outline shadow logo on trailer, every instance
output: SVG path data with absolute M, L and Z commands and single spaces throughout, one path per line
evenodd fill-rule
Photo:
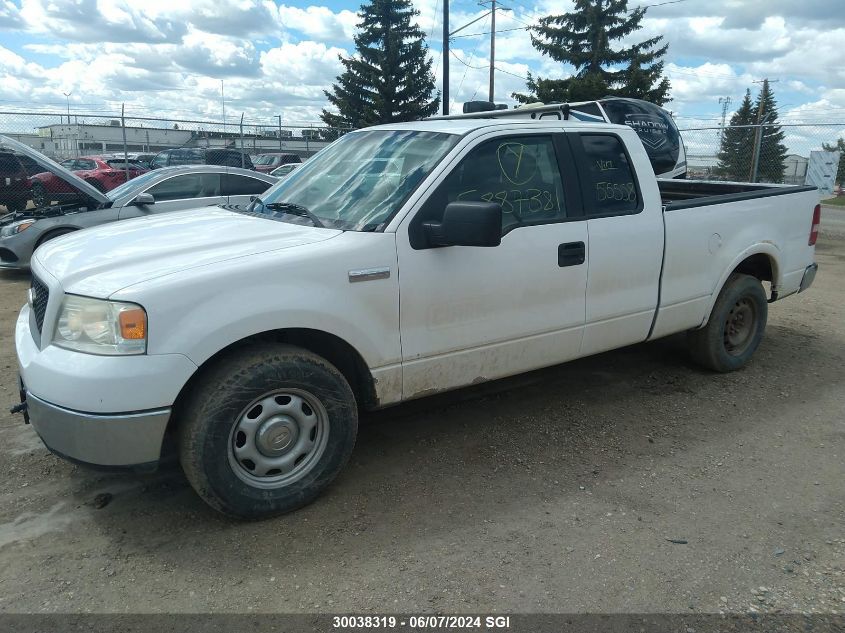
M 642 142 L 649 149 L 656 150 L 666 145 L 668 141 L 667 136 L 670 131 L 669 125 L 659 117 L 647 114 L 626 114 L 624 117 L 624 124 L 632 128 L 636 131 Z

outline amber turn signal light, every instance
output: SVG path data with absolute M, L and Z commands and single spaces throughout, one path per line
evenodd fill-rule
M 119 312 L 120 335 L 124 339 L 138 340 L 146 338 L 146 315 L 144 310 L 140 308 L 134 308 Z

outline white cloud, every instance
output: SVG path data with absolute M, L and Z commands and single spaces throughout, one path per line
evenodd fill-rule
M 0 0 L 0 28 L 31 36 L 30 44 L 14 51 L 0 47 L 0 100 L 37 103 L 64 102 L 63 92 L 73 91 L 72 103 L 112 103 L 126 101 L 149 111 L 179 111 L 190 117 L 219 112 L 220 79 L 225 78 L 227 103 L 251 116 L 315 117 L 326 103 L 323 93 L 343 69 L 336 56 L 352 51 L 357 22 L 357 0 L 342 10 L 314 4 L 295 6 L 271 0 L 41 0 Z M 656 6 L 648 10 L 642 29 L 630 37 L 632 42 L 663 34 L 670 45 L 666 71 L 673 84 L 671 108 L 677 112 L 717 112 L 718 97 L 731 95 L 736 104 L 752 81 L 766 76 L 782 80 L 775 87 L 776 95 L 787 94 L 782 111 L 808 102 L 814 109 L 844 107 L 845 68 L 841 42 L 845 41 L 845 13 L 831 11 L 830 0 L 714 0 Z M 568 76 L 573 70 L 537 53 L 524 26 L 542 15 L 571 10 L 572 0 L 526 0 L 497 15 L 497 29 L 511 29 L 497 35 L 496 101 L 509 101 L 510 93 L 523 91 L 526 73 L 555 78 Z M 451 47 L 472 69 L 451 58 L 451 92 L 455 102 L 487 96 L 489 34 L 470 38 L 455 38 Z M 423 29 L 435 60 L 440 56 L 442 0 L 416 0 L 417 22 Z M 485 14 L 485 8 L 468 11 L 452 5 L 451 30 Z M 489 31 L 489 17 L 467 28 L 462 34 Z M 440 63 L 434 70 L 440 87 Z
M 304 9 L 285 5 L 280 5 L 278 9 L 279 22 L 281 27 L 289 31 L 298 31 L 311 38 L 327 40 L 352 39 L 356 26 L 360 20 L 354 12 L 345 9 L 337 13 L 323 6 L 309 6 Z

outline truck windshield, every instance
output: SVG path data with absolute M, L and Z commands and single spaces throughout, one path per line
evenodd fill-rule
M 301 222 L 302 209 L 306 209 L 326 227 L 358 231 L 376 231 L 386 223 L 440 160 L 458 141 L 459 135 L 418 131 L 372 130 L 349 133 L 320 152 L 252 203 L 248 211 L 279 218 L 298 208 Z

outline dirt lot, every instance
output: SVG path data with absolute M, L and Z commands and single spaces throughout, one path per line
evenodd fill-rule
M 0 612 L 170 611 L 463 612 L 670 612 L 765 611 L 844 612 L 845 601 L 845 236 L 827 233 L 817 250 L 821 271 L 811 292 L 772 305 L 767 336 L 750 367 L 732 375 L 711 375 L 689 364 L 681 336 L 617 351 L 507 381 L 382 412 L 364 421 L 352 463 L 326 496 L 308 508 L 276 520 L 243 525 L 220 517 L 199 502 L 174 464 L 152 476 L 108 475 L 83 470 L 51 456 L 20 418 L 0 414 Z M 26 276 L 1 274 L 0 285 L 0 400 L 11 405 L 17 399 L 12 325 L 28 284 Z M 98 510 L 95 498 L 108 491 L 112 501 Z

